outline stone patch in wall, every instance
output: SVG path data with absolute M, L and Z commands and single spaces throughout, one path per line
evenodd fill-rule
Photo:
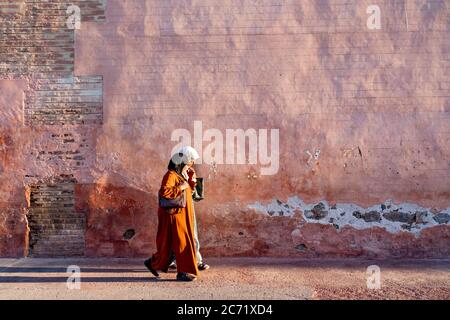
M 322 201 L 318 203 L 307 204 L 301 199 L 297 197 L 290 197 L 287 202 L 283 202 L 277 199 L 268 204 L 264 205 L 259 202 L 248 205 L 249 208 L 273 217 L 280 216 L 291 217 L 300 212 L 307 223 L 315 223 L 331 225 L 340 230 L 345 226 L 349 226 L 359 230 L 377 227 L 384 228 L 387 232 L 396 233 L 402 231 L 411 232 L 417 237 L 423 229 L 441 225 L 450 224 L 450 207 L 444 210 L 439 210 L 432 208 L 425 208 L 413 203 L 403 203 L 397 204 L 392 200 L 388 200 L 382 204 L 364 208 L 352 203 L 338 203 L 331 205 L 326 201 Z

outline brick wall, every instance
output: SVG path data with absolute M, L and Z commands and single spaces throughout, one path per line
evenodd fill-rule
M 28 1 L 0 1 L 0 77 L 3 81 L 3 88 L 15 87 L 20 81 L 23 96 L 19 110 L 3 90 L 1 104 L 2 110 L 1 137 L 9 139 L 12 146 L 7 150 L 2 169 L 3 193 L 13 193 L 12 200 L 1 202 L 0 209 L 1 216 L 6 218 L 0 221 L 0 255 L 21 255 L 28 251 L 34 256 L 84 254 L 84 235 L 85 229 L 84 214 L 73 211 L 74 183 L 59 183 L 60 176 L 85 176 L 93 162 L 95 146 L 93 138 L 95 131 L 103 121 L 103 98 L 102 77 L 94 75 L 79 77 L 74 75 L 74 52 L 75 30 L 66 25 L 71 12 L 67 12 L 69 6 L 75 5 L 80 8 L 81 22 L 104 22 L 105 1 Z M 13 112 L 20 111 L 20 117 L 12 118 Z M 20 150 L 12 154 L 11 149 Z M 31 197 L 27 204 L 26 197 Z M 30 188 L 31 195 L 26 194 Z M 27 227 L 31 229 L 28 234 Z
M 43 74 L 47 75 L 60 74 L 71 75 L 73 71 L 74 51 L 74 30 L 67 29 L 66 22 L 69 15 L 65 12 L 70 4 L 78 5 L 82 11 L 82 21 L 104 21 L 104 1 L 38 1 L 29 0 L 25 1 L 0 1 L 1 40 L 0 63 L 0 75 L 9 77 L 20 78 L 27 74 Z
M 196 207 L 204 253 L 225 255 L 358 256 L 449 257 L 449 252 L 450 146 L 449 125 L 450 115 L 450 3 L 444 0 L 243 0 L 200 0 L 195 2 L 180 0 L 87 1 L 0 1 L 0 78 L 25 81 L 22 127 L 1 132 L 1 136 L 11 138 L 2 167 L 2 194 L 15 194 L 14 215 L 7 213 L 11 202 L 1 205 L 3 219 L 0 225 L 3 248 L 7 247 L 11 235 L 19 235 L 24 222 L 11 216 L 23 218 L 19 184 L 40 186 L 47 179 L 71 174 L 75 177 L 75 211 L 86 213 L 86 251 L 88 256 L 146 256 L 154 249 L 156 193 L 172 147 L 171 132 L 182 127 L 193 133 L 193 121 L 201 121 L 204 129 L 280 129 L 280 170 L 273 176 L 259 175 L 261 165 L 199 165 L 198 172 L 207 180 L 208 196 Z M 391 199 L 405 215 L 427 212 L 430 221 L 402 229 L 398 222 L 383 218 L 389 204 Z M 72 3 L 81 7 L 81 30 L 67 29 L 65 9 Z M 378 5 L 381 13 L 381 29 L 370 30 L 367 26 L 369 5 Z M 381 222 L 345 219 L 354 212 L 381 217 Z M 348 208 L 342 223 L 331 217 L 339 208 Z M 320 219 L 309 219 L 304 212 L 320 207 Z M 4 103 L 0 123 L 4 127 L 11 114 Z M 21 177 L 18 185 L 7 189 L 15 176 Z M 136 230 L 131 240 L 123 236 L 127 230 Z
M 70 77 L 64 78 L 59 78 L 33 79 L 33 86 L 27 93 L 27 97 L 25 103 L 25 124 L 28 125 L 68 125 L 102 124 L 102 78 L 98 76 L 84 77 Z
M 74 180 L 69 177 L 62 177 L 58 183 L 43 183 L 36 185 L 30 186 L 30 206 L 27 214 L 30 231 L 29 246 L 29 255 L 33 257 L 46 257 L 83 256 L 85 252 L 85 241 L 84 237 L 86 225 L 85 214 L 75 211 L 74 203 Z

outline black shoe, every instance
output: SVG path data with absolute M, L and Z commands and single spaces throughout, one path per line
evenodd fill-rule
M 176 265 L 175 260 L 176 258 L 174 253 L 172 252 L 168 260 L 166 267 L 162 270 L 164 273 L 168 273 L 169 270 L 176 270 Z
M 144 264 L 147 268 L 155 277 L 159 277 L 159 273 L 151 267 L 151 258 L 150 258 L 146 260 L 145 259 Z
M 162 272 L 167 273 L 170 271 L 173 271 L 177 269 L 176 265 L 175 263 L 171 263 L 170 265 L 165 268 L 166 269 L 161 270 Z
M 176 279 L 179 281 L 195 281 L 197 278 L 194 276 L 190 274 L 186 273 L 180 273 L 180 271 L 177 275 Z
M 201 262 L 203 263 L 198 264 L 198 269 L 201 271 L 207 270 L 211 267 L 205 263 Z

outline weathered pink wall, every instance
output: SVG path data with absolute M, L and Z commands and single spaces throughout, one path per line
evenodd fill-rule
M 176 143 L 170 140 L 172 132 L 179 127 L 193 132 L 194 121 L 201 121 L 204 129 L 216 128 L 225 134 L 225 129 L 280 129 L 280 168 L 276 175 L 260 175 L 260 165 L 199 165 L 199 174 L 207 180 L 207 199 L 196 205 L 200 237 L 205 255 L 347 256 L 450 257 L 450 142 L 450 40 L 449 5 L 447 1 L 375 1 L 381 7 L 382 30 L 368 30 L 366 9 L 373 1 L 307 0 L 303 1 L 273 0 L 256 1 L 208 0 L 191 1 L 143 0 L 128 1 L 110 0 L 106 6 L 104 22 L 83 22 L 75 35 L 74 75 L 80 77 L 102 76 L 103 115 L 101 124 L 82 126 L 39 126 L 42 132 L 29 147 L 38 150 L 49 148 L 51 132 L 72 132 L 87 139 L 88 148 L 83 154 L 87 159 L 81 169 L 61 161 L 52 164 L 35 161 L 17 162 L 10 170 L 35 175 L 43 178 L 72 173 L 77 181 L 75 192 L 75 209 L 87 215 L 86 252 L 87 256 L 144 256 L 153 252 L 156 226 L 156 194 L 171 151 Z M 123 235 L 130 228 L 137 233 L 131 240 L 124 240 Z M 3 256 L 18 251 L 2 249 Z
M 25 214 L 26 202 L 22 180 L 25 170 L 22 158 L 24 151 L 25 142 L 28 138 L 29 131 L 22 127 L 23 119 L 23 106 L 25 83 L 24 81 L 16 81 L 0 80 L 0 108 L 1 112 L 0 123 L 0 220 L 0 253 L 4 256 L 22 256 L 25 254 L 26 240 L 27 235 Z

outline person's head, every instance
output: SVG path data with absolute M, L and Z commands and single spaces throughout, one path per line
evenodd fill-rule
M 189 146 L 185 146 L 181 148 L 172 156 L 172 157 L 169 163 L 168 168 L 169 170 L 173 170 L 177 172 L 177 173 L 181 173 L 184 167 L 187 166 L 192 167 L 194 164 L 196 160 L 200 158 L 198 152 L 193 148 Z
M 170 160 L 168 166 L 168 170 L 172 170 L 180 174 L 182 173 L 184 167 L 189 164 L 182 161 L 181 162 L 177 161 L 178 159 L 178 157 L 182 158 L 182 154 L 175 154 Z

